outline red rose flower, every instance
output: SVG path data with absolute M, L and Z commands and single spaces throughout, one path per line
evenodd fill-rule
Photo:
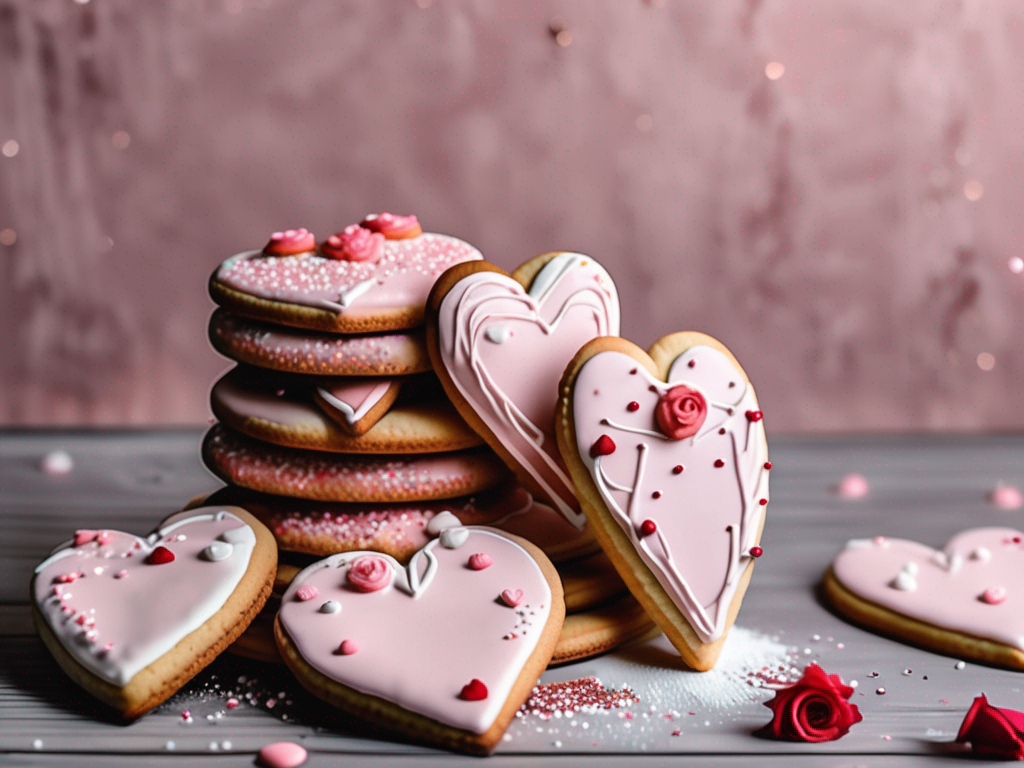
M 1024 760 L 1024 713 L 1009 709 L 994 707 L 987 702 L 987 697 L 983 693 L 975 699 L 963 722 L 956 738 L 957 742 L 970 742 L 972 753 L 978 757 L 998 759 Z
M 757 731 L 756 735 L 782 740 L 813 742 L 832 741 L 844 736 L 852 725 L 863 720 L 857 706 L 847 702 L 855 689 L 843 684 L 838 675 L 827 675 L 819 665 L 811 664 L 806 669 L 802 678 L 796 684 L 778 691 L 773 699 L 764 704 L 775 713 L 772 721 Z
M 656 419 L 659 427 L 666 436 L 678 440 L 695 435 L 703 424 L 707 414 L 707 404 L 702 394 L 683 385 L 678 385 L 670 389 L 661 396 L 656 407 Z
M 388 561 L 380 557 L 372 556 L 364 556 L 355 561 L 350 567 L 347 573 L 348 583 L 356 590 L 362 592 L 372 592 L 382 589 L 391 584 L 392 569 Z

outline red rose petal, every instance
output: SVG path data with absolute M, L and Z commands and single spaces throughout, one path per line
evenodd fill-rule
M 164 546 L 157 546 L 144 561 L 148 564 L 156 564 L 156 565 L 169 563 L 175 561 L 175 556 L 173 552 Z
M 459 697 L 466 701 L 477 701 L 486 699 L 488 696 L 488 691 L 486 685 L 477 678 L 474 678 L 462 688 Z

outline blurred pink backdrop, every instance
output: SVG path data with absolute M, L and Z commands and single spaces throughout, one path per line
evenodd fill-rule
M 418 214 L 426 229 L 462 236 L 506 269 L 544 250 L 577 250 L 596 256 L 616 278 L 623 301 L 623 334 L 645 346 L 666 332 L 693 328 L 718 336 L 734 350 L 755 382 L 772 431 L 1021 427 L 1022 229 L 1024 5 L 1014 0 L 891 3 L 880 0 L 673 0 L 288 2 L 281 0 L 0 0 L 0 324 L 0 421 L 9 424 L 205 424 L 209 384 L 227 365 L 206 343 L 207 276 L 222 258 L 261 244 L 272 229 L 305 225 L 323 236 L 377 209 Z

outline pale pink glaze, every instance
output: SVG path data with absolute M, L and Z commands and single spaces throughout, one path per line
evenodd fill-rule
M 75 548 L 73 540 L 55 551 L 37 567 L 32 589 L 36 606 L 63 647 L 90 672 L 115 685 L 124 686 L 141 670 L 172 649 L 181 639 L 199 627 L 223 606 L 245 573 L 256 541 L 254 531 L 231 512 L 232 507 L 205 507 L 169 517 L 157 532 L 143 539 L 120 531 L 108 531 Z M 151 551 L 161 545 L 175 554 L 175 561 L 155 566 L 144 562 Z M 229 553 L 226 558 L 214 560 L 203 553 L 212 544 Z M 66 577 L 74 572 L 79 575 L 70 582 Z
M 577 447 L 610 512 L 677 607 L 688 617 L 695 632 L 707 643 L 723 635 L 728 609 L 766 510 L 759 500 L 768 498 L 767 449 L 762 421 L 749 421 L 744 412 L 758 410 L 754 390 L 725 355 L 707 346 L 691 347 L 672 363 L 667 383 L 654 378 L 633 357 L 617 352 L 602 352 L 589 359 L 580 370 L 572 394 Z M 707 415 L 699 434 L 678 441 L 664 436 L 654 414 L 661 394 L 682 383 L 701 393 L 707 404 Z M 604 435 L 610 436 L 616 447 L 612 453 L 593 458 L 589 448 Z M 656 530 L 644 537 L 640 529 L 648 519 Z M 639 404 L 639 409 L 629 409 L 631 401 Z
M 392 560 L 394 583 L 377 592 L 361 593 L 346 587 L 346 567 L 369 552 L 334 555 L 298 573 L 284 597 L 278 619 L 304 659 L 321 673 L 349 687 L 379 697 L 453 727 L 477 733 L 486 732 L 502 708 L 516 679 L 535 647 L 551 612 L 551 590 L 537 563 L 519 546 L 492 529 L 470 527 L 467 541 L 457 549 L 447 549 L 435 540 L 414 556 L 408 571 Z M 306 603 L 289 599 L 302 584 L 315 584 L 323 597 L 340 603 L 343 610 L 334 614 L 318 613 L 319 600 Z M 464 685 L 475 677 L 484 682 L 490 694 L 482 701 L 464 701 L 458 697 Z M 468 552 L 487 552 L 494 565 L 477 572 L 465 567 Z M 524 597 L 519 607 L 511 608 L 496 598 L 507 588 L 523 589 Z M 348 657 L 335 652 L 345 638 L 358 643 L 359 653 Z M 407 581 L 407 573 L 422 574 L 418 591 Z
M 431 367 L 423 330 L 396 333 L 348 336 L 297 330 L 255 321 L 218 309 L 211 318 L 209 332 L 210 341 L 221 354 L 244 363 L 286 372 L 352 376 L 409 374 L 429 371 Z
M 892 538 L 850 541 L 833 563 L 833 574 L 850 591 L 867 600 L 895 612 L 936 626 L 1002 643 L 1024 650 L 1024 533 L 1010 528 L 976 528 L 960 532 L 949 541 L 943 550 L 937 550 L 913 541 Z M 998 588 L 1005 590 L 1004 599 L 996 603 L 985 602 L 985 597 L 999 594 Z
M 342 419 L 352 426 L 365 416 L 388 392 L 393 385 L 393 380 L 368 378 L 364 380 L 351 379 L 326 383 L 316 387 L 321 399 L 320 406 L 331 411 L 336 417 Z
M 372 313 L 376 311 L 399 310 L 422 307 L 437 276 L 456 263 L 481 259 L 482 255 L 471 245 L 455 238 L 436 234 L 425 234 L 411 239 L 385 241 L 383 255 L 376 261 L 357 262 L 327 259 L 315 254 L 281 257 L 274 257 L 251 251 L 239 254 L 225 261 L 216 272 L 216 280 L 235 291 L 269 300 L 329 310 L 339 313 Z
M 424 499 L 461 495 L 493 485 L 507 475 L 507 470 L 491 452 L 477 449 L 440 454 L 415 455 L 400 459 L 383 456 L 334 454 L 285 448 L 245 438 L 216 423 L 204 438 L 203 457 L 210 469 L 231 483 L 253 490 L 325 501 L 375 501 Z
M 858 474 L 849 474 L 843 478 L 836 487 L 836 494 L 842 498 L 851 499 L 857 499 L 865 497 L 869 491 L 869 486 L 867 480 L 862 476 Z
M 1000 508 L 1009 510 L 1018 509 L 1024 504 L 1024 496 L 1018 488 L 1000 482 L 996 486 L 988 495 L 989 502 Z
M 292 742 L 276 742 L 264 746 L 258 752 L 258 762 L 265 768 L 296 768 L 304 763 L 308 756 L 307 751 L 301 746 Z
M 445 368 L 458 389 L 484 423 L 500 438 L 503 446 L 529 472 L 564 516 L 579 527 L 585 523 L 574 495 L 574 487 L 558 451 L 554 434 L 559 381 L 571 357 L 590 339 L 619 333 L 619 307 L 615 286 L 603 268 L 593 259 L 579 254 L 562 253 L 543 267 L 527 291 L 516 281 L 495 272 L 475 272 L 457 283 L 442 300 L 438 320 L 439 349 Z

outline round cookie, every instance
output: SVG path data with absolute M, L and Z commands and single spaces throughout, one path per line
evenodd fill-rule
M 322 383 L 318 386 L 304 378 L 260 373 L 258 369 L 239 367 L 230 371 L 215 384 L 211 392 L 211 407 L 216 417 L 235 430 L 254 438 L 282 446 L 340 453 L 401 454 L 446 452 L 475 447 L 483 442 L 465 424 L 451 405 L 444 400 L 420 404 L 396 405 L 384 410 L 377 421 L 363 435 L 350 435 L 314 403 L 311 390 L 314 386 L 330 396 L 330 392 Z M 361 386 L 357 383 L 344 388 L 354 403 L 363 402 L 371 390 L 377 390 L 378 400 L 366 413 L 355 412 L 365 423 L 374 407 L 386 404 L 389 387 L 386 383 L 381 387 Z M 343 386 L 337 379 L 327 385 L 335 394 L 343 392 Z
M 352 456 L 280 447 L 243 436 L 220 424 L 214 424 L 203 439 L 202 458 L 208 469 L 227 483 L 266 493 L 321 501 L 366 502 L 394 502 L 452 498 L 477 492 L 497 485 L 508 478 L 507 468 L 487 449 L 473 449 L 442 454 L 412 455 L 399 458 L 387 456 Z
M 127 719 L 136 718 L 165 701 L 208 664 L 245 630 L 267 601 L 276 572 L 277 549 L 270 531 L 245 511 L 235 507 L 204 507 L 171 515 L 145 538 L 113 530 L 80 530 L 36 567 L 31 587 L 33 619 L 45 645 L 72 680 Z
M 619 576 L 614 565 L 603 552 L 597 552 L 589 556 L 560 564 L 558 570 L 562 580 L 566 611 L 569 615 L 589 610 L 627 592 L 627 588 Z
M 535 544 L 555 563 L 595 552 L 597 545 L 589 531 L 579 531 L 546 505 L 534 501 L 531 494 L 520 485 L 513 483 L 472 496 L 445 500 L 398 503 L 340 503 L 318 502 L 258 493 L 230 485 L 195 501 L 196 506 L 203 504 L 230 504 L 243 507 L 263 522 L 275 535 L 279 548 L 285 551 L 320 557 L 346 551 L 373 550 L 388 554 L 403 562 L 430 540 L 427 523 L 440 512 L 449 511 L 467 525 L 487 525 L 524 538 Z
M 286 255 L 267 254 L 267 249 L 240 253 L 224 261 L 210 278 L 209 291 L 214 301 L 233 312 L 269 322 L 315 330 L 355 334 L 412 328 L 422 324 L 426 299 L 435 280 L 444 271 L 455 264 L 483 259 L 478 250 L 464 241 L 445 235 L 425 233 L 415 237 L 383 241 L 380 248 L 367 253 L 365 259 L 345 258 L 341 252 L 324 246 Z
M 423 329 L 413 329 L 401 332 L 343 336 L 330 333 L 320 333 L 259 322 L 218 308 L 211 317 L 209 325 L 209 340 L 217 352 L 237 362 L 284 372 L 330 376 L 400 376 L 431 371 Z
M 639 604 L 630 594 L 625 594 L 612 602 L 586 611 L 567 615 L 555 650 L 549 665 L 554 665 L 577 661 L 605 653 L 632 642 L 649 639 L 662 633 Z

